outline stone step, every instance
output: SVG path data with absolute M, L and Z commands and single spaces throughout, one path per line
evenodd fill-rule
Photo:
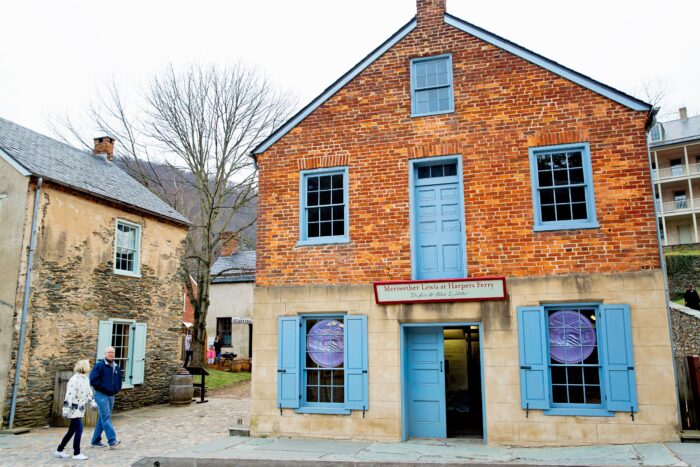
M 229 431 L 229 435 L 232 436 L 249 437 L 250 435 L 250 430 L 248 426 L 242 425 L 236 425 L 236 426 L 228 429 Z

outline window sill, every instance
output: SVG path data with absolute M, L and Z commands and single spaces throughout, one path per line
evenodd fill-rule
M 536 225 L 532 228 L 535 232 L 546 231 L 575 230 L 584 229 L 596 229 L 601 227 L 597 222 L 576 223 L 572 222 L 573 223 L 546 225 L 548 224 Z
M 441 115 L 445 114 L 454 113 L 454 109 L 450 109 L 450 110 L 441 111 L 437 112 L 423 113 L 419 114 L 415 113 L 412 112 L 410 116 L 411 118 L 424 117 L 437 115 Z
M 559 416 L 582 416 L 605 417 L 611 417 L 615 416 L 615 412 L 609 411 L 603 408 L 565 408 L 559 407 L 544 410 L 544 415 Z
M 338 237 L 334 238 L 329 236 L 328 238 L 308 240 L 299 240 L 295 246 L 297 247 L 314 246 L 330 244 L 339 244 L 350 243 L 350 239 L 347 237 Z
M 348 415 L 352 412 L 348 409 L 340 408 L 312 407 L 303 407 L 295 410 L 296 413 L 322 414 L 337 415 Z
M 140 273 L 136 273 L 118 270 L 114 269 L 113 272 L 116 275 L 126 276 L 128 277 L 141 278 L 141 274 Z

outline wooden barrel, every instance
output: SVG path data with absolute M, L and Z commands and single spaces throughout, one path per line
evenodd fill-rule
M 239 372 L 241 371 L 242 363 L 240 360 L 233 360 L 231 367 L 232 371 L 235 372 Z
M 249 359 L 242 359 L 241 362 L 241 370 L 247 372 L 251 371 L 251 360 Z
M 194 391 L 192 375 L 185 369 L 181 368 L 171 377 L 169 389 L 170 405 L 187 405 L 191 403 Z
M 65 398 L 67 387 L 67 383 L 74 373 L 71 371 L 61 371 L 56 374 L 54 390 L 54 398 L 52 412 L 52 425 L 59 427 L 67 427 L 70 423 L 70 419 L 63 418 L 62 414 L 63 402 Z M 87 407 L 83 420 L 84 426 L 95 426 L 98 418 L 98 411 Z

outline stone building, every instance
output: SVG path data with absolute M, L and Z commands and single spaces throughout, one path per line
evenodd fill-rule
M 225 343 L 221 351 L 235 353 L 238 358 L 250 358 L 252 346 L 253 320 L 252 321 L 256 255 L 256 251 L 238 251 L 238 243 L 231 232 L 223 232 L 222 237 L 222 249 L 219 257 L 211 269 L 210 304 L 207 315 L 207 321 L 206 325 L 208 341 L 211 345 L 216 335 L 220 335 Z
M 124 389 L 116 398 L 117 410 L 167 401 L 169 377 L 178 367 L 178 343 L 183 304 L 179 264 L 189 221 L 128 175 L 113 162 L 114 139 L 108 137 L 96 138 L 94 153 L 79 150 L 0 118 L 0 346 L 0 397 L 3 420 L 8 421 L 15 392 L 14 426 L 46 425 L 50 419 L 56 372 L 71 369 L 77 359 L 88 357 L 92 365 L 108 345 L 116 347 L 116 359 L 124 371 Z M 19 377 L 15 382 L 22 321 L 25 327 Z M 25 297 L 27 275 L 30 287 Z
M 445 0 L 417 0 L 417 15 L 275 132 L 253 152 L 259 166 L 259 193 L 251 433 L 349 439 L 398 440 L 416 437 L 474 436 L 492 444 L 527 445 L 563 445 L 678 440 L 678 419 L 669 331 L 656 227 L 646 133 L 655 116 L 651 106 L 445 12 Z

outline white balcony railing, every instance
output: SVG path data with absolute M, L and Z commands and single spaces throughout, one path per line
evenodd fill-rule
M 652 171 L 652 175 L 655 180 L 660 180 L 680 177 L 700 175 L 700 166 L 699 162 L 694 164 L 684 165 L 679 165 L 671 167 L 656 169 Z
M 686 211 L 688 212 L 691 211 L 691 199 L 685 200 L 677 200 L 665 202 L 663 204 L 663 213 L 665 214 Z M 695 211 L 700 210 L 700 198 L 695 198 L 693 206 Z M 661 214 L 661 204 L 658 200 L 656 203 L 657 212 Z

